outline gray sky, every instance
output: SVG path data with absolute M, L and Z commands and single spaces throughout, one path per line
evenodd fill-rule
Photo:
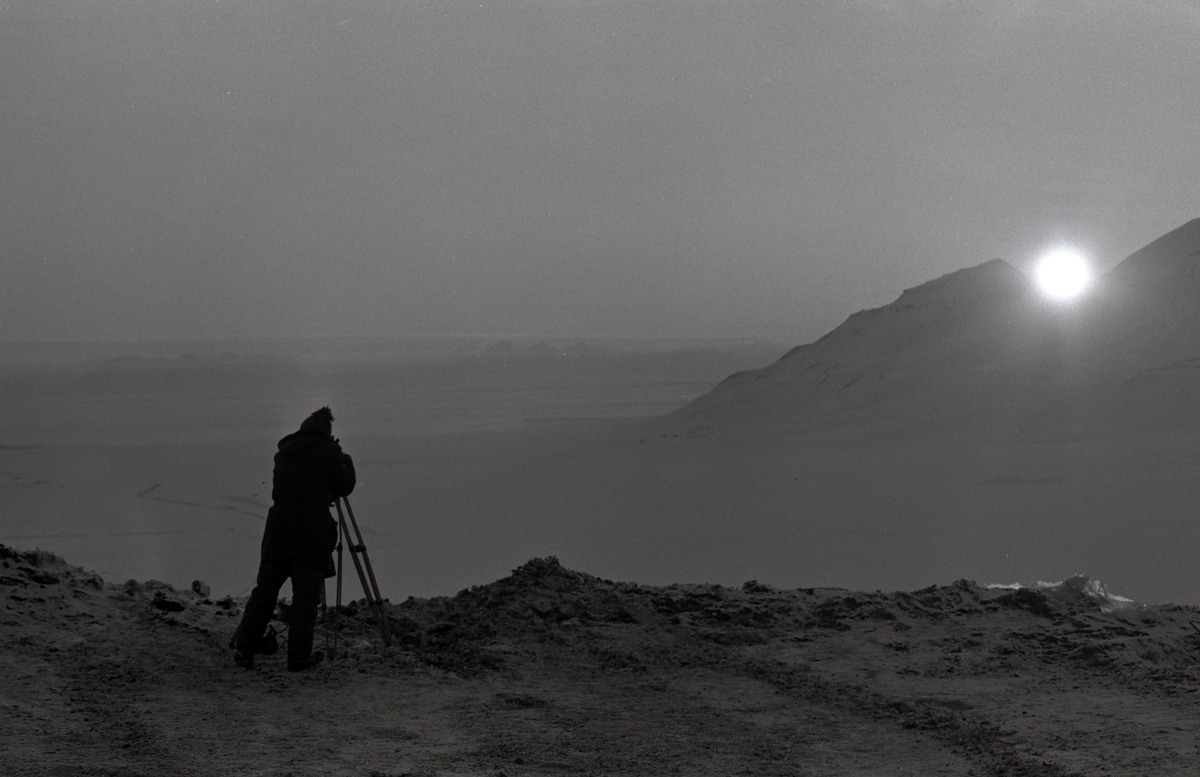
M 403 0 L 0 0 L 0 339 L 460 333 L 814 338 L 859 309 L 888 303 L 907 286 L 999 256 L 1026 268 L 1039 251 L 1065 238 L 1088 250 L 1101 270 L 1200 212 L 1200 3 L 1162 1 L 1048 2 L 543 0 L 539 2 L 410 2 Z

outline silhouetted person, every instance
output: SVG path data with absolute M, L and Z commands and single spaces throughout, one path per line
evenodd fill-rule
M 332 412 L 326 406 L 311 414 L 296 432 L 280 439 L 275 457 L 272 494 L 273 504 L 268 513 L 261 546 L 261 556 L 257 580 L 232 643 L 238 665 L 251 666 L 275 608 L 281 586 L 288 577 L 292 580 L 293 601 L 288 620 L 288 670 L 297 672 L 322 661 L 323 653 L 312 651 L 314 629 L 325 578 L 336 575 L 331 552 L 337 546 L 337 525 L 328 508 L 336 497 L 349 495 L 357 482 L 352 460 L 332 435 Z

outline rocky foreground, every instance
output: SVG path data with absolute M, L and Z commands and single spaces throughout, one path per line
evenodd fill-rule
M 205 585 L 186 592 L 155 581 L 114 585 L 45 552 L 21 552 L 0 545 L 0 679 L 0 765 L 11 775 L 631 775 L 1194 775 L 1200 767 L 1200 609 L 1176 606 L 1146 607 L 1122 600 L 1082 577 L 1049 587 L 993 589 L 967 581 L 910 592 L 874 593 L 829 589 L 778 590 L 750 581 L 740 589 L 698 585 L 647 586 L 614 582 L 566 569 L 553 559 L 534 559 L 497 582 L 432 599 L 411 599 L 386 607 L 396 646 L 386 648 L 363 600 L 340 612 L 339 655 L 307 673 L 287 674 L 283 653 L 259 658 L 254 670 L 238 669 L 226 646 L 243 602 L 207 599 Z M 318 626 L 317 645 L 332 638 Z

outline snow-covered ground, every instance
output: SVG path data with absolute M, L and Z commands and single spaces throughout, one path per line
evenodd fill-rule
M 541 558 L 451 597 L 405 600 L 386 607 L 396 644 L 388 648 L 361 603 L 340 614 L 339 655 L 301 674 L 286 673 L 282 653 L 259 657 L 253 670 L 236 668 L 226 645 L 244 601 L 218 600 L 150 581 L 107 583 L 56 558 L 0 549 L 0 672 L 0 747 L 6 775 L 83 774 L 271 775 L 470 775 L 647 774 L 959 777 L 963 775 L 1194 775 L 1197 761 L 1199 613 L 1195 608 L 1131 606 L 1107 613 L 1087 585 L 992 590 L 964 581 L 904 593 L 813 589 L 781 590 L 751 580 L 733 588 L 704 585 L 649 586 L 601 579 Z

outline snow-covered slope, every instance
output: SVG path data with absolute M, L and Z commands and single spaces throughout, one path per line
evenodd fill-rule
M 777 362 L 762 369 L 735 374 L 673 416 L 675 422 L 756 429 L 808 429 L 861 423 L 904 426 L 951 425 L 960 428 L 1028 427 L 1066 416 L 1101 423 L 1141 413 L 1140 403 L 1169 392 L 1172 406 L 1152 408 L 1159 415 L 1178 412 L 1190 417 L 1196 406 L 1187 392 L 1173 389 L 1182 372 L 1161 373 L 1166 366 L 1200 356 L 1200 219 L 1196 219 L 1153 242 L 1098 280 L 1090 296 L 1066 306 L 1042 297 L 1024 274 L 1000 259 L 955 272 L 906 291 L 890 305 L 857 313 L 818 341 L 794 349 Z

